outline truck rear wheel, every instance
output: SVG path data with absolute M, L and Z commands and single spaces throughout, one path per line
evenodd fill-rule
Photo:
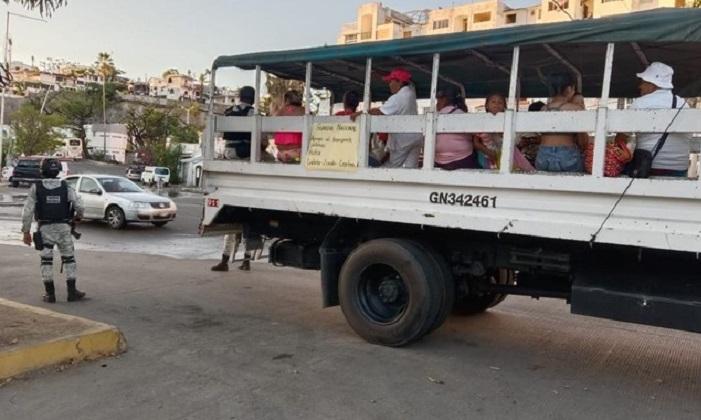
M 432 329 L 436 323 L 445 295 L 440 291 L 441 283 L 434 280 L 441 275 L 439 266 L 431 258 L 425 250 L 410 241 L 395 239 L 379 239 L 367 242 L 361 245 L 352 252 L 345 262 L 340 272 L 339 293 L 341 308 L 348 322 L 355 332 L 369 342 L 389 346 L 402 346 L 420 338 Z
M 471 315 L 481 313 L 492 307 L 500 303 L 505 299 L 507 295 L 498 293 L 488 292 L 483 293 L 475 292 L 471 290 L 466 290 L 468 291 L 457 294 L 453 308 L 453 312 L 457 315 Z M 506 269 L 496 269 L 490 277 L 488 281 L 501 285 L 511 285 L 515 284 L 516 276 L 514 271 Z

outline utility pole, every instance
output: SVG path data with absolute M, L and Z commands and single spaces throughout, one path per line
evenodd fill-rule
M 0 129 L 0 170 L 3 166 L 3 143 L 5 130 L 4 125 L 5 103 L 5 98 L 6 88 L 3 84 L 0 100 L 0 125 L 2 126 Z M 9 32 L 10 13 L 8 10 L 6 20 L 6 31 L 4 49 L 3 62 L 9 73 L 8 60 L 8 54 Z

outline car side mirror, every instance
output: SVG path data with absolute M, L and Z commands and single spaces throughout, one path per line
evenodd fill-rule
M 94 189 L 89 192 L 92 194 L 94 194 L 99 196 L 102 195 L 102 191 L 98 189 Z

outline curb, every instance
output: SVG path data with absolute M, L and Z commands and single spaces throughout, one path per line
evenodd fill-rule
M 0 352 L 0 381 L 38 369 L 64 363 L 98 359 L 103 357 L 116 355 L 127 351 L 127 343 L 125 337 L 116 327 L 82 318 L 58 313 L 44 309 L 10 301 L 0 298 L 0 305 L 39 316 L 46 317 L 51 317 L 66 321 L 82 323 L 87 327 L 78 334 L 72 334 L 29 345 L 23 346 Z

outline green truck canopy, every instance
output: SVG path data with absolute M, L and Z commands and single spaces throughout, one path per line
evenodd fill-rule
M 601 18 L 558 23 L 525 25 L 499 29 L 417 37 L 407 39 L 217 57 L 213 68 L 230 67 L 251 70 L 260 65 L 263 71 L 288 79 L 304 80 L 306 62 L 313 62 L 313 87 L 326 88 L 339 95 L 348 90 L 362 91 L 366 58 L 373 58 L 373 100 L 383 100 L 389 93 L 381 77 L 395 67 L 402 67 L 412 72 L 419 97 L 428 97 L 433 53 L 441 53 L 440 74 L 445 84 L 449 80 L 463 85 L 468 97 L 483 97 L 492 92 L 507 93 L 513 46 L 520 46 L 520 84 L 522 97 L 548 97 L 547 75 L 569 71 L 573 66 L 582 74 L 582 94 L 588 97 L 599 97 L 601 92 L 606 46 L 609 41 L 616 44 L 611 90 L 612 97 L 638 97 L 636 73 L 645 69 L 644 61 L 661 61 L 675 68 L 675 91 L 684 96 L 701 96 L 701 9 L 654 9 L 653 10 Z

